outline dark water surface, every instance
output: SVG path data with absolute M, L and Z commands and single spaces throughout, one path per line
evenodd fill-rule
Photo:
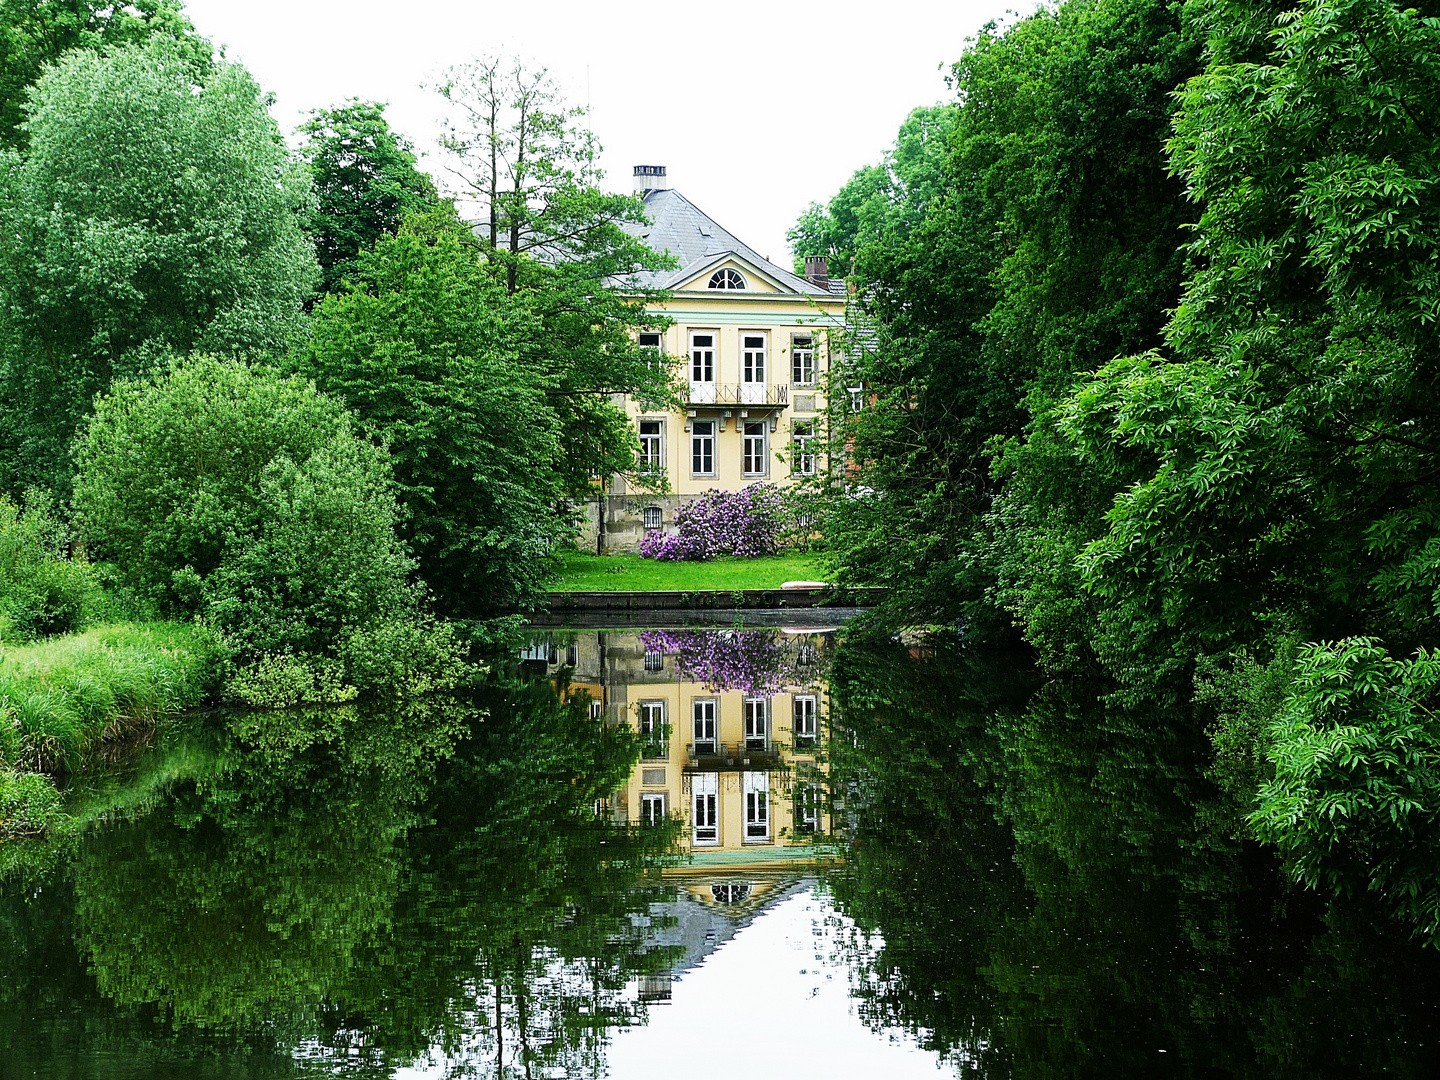
M 7 853 L 14 868 L 0 884 L 0 1077 L 245 1077 L 1016 1077 L 1163 1076 L 1327 1077 L 1440 1075 L 1440 958 L 1361 898 L 1334 905 L 1290 886 L 1269 852 L 1235 839 L 1243 810 L 1207 779 L 1208 743 L 1191 714 L 1101 707 L 1097 686 L 1040 682 L 1017 655 L 844 644 L 820 625 L 755 628 L 537 630 L 474 696 L 408 705 L 197 717 L 145 751 L 122 756 L 67 793 L 77 828 Z

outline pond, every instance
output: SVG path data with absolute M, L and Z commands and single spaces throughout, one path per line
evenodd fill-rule
M 1183 710 L 1103 705 L 1100 686 L 1043 682 L 1017 654 L 847 642 L 808 615 L 763 626 L 532 630 L 472 695 L 407 704 L 191 717 L 153 745 L 119 754 L 66 792 L 75 827 L 13 851 L 0 899 L 0 1078 L 541 1077 L 732 1077 L 1433 1076 L 1440 1072 L 1440 960 L 1361 896 L 1336 904 L 1291 886 L 1270 852 L 1235 838 L 1243 811 L 1212 779 L 1204 730 Z

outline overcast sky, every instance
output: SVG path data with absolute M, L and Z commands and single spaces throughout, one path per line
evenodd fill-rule
M 588 2 L 508 3 L 413 0 L 405 4 L 358 0 L 187 0 L 186 9 L 199 31 L 243 64 L 276 96 L 275 114 L 288 135 L 309 111 L 355 96 L 388 102 L 391 123 L 426 152 L 421 164 L 443 180 L 433 142 L 442 103 L 429 85 L 448 67 L 484 53 L 517 54 L 550 68 L 575 104 L 590 103 L 592 127 L 605 149 L 606 185 L 629 191 L 634 164 L 665 164 L 672 184 L 729 230 L 776 262 L 789 263 L 784 234 L 810 201 L 826 201 L 856 168 L 879 159 L 909 109 L 948 98 L 943 72 L 981 25 L 1016 6 L 1028 12 L 1035 5 L 1014 0 L 885 0 L 804 4 L 723 0 L 682 3 Z

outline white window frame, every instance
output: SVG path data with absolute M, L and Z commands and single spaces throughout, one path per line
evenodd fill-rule
M 811 445 L 815 437 L 813 420 L 807 421 L 791 420 L 791 474 L 795 476 L 814 476 L 817 470 L 817 456 Z
M 791 341 L 792 376 L 791 381 L 794 386 L 808 388 L 815 387 L 817 377 L 815 340 L 813 336 L 793 335 Z
M 662 418 L 642 417 L 637 420 L 637 430 L 640 449 L 636 465 L 642 473 L 656 474 L 664 471 L 665 424 Z M 647 425 L 655 425 L 655 430 L 647 433 L 645 429 Z
M 603 701 L 597 700 L 592 700 L 589 704 L 589 715 L 592 720 L 598 720 L 603 718 L 604 714 L 604 705 Z
M 818 696 L 813 694 L 794 695 L 792 706 L 793 734 L 796 739 L 816 740 L 818 729 Z
M 655 826 L 663 823 L 666 818 L 666 794 L 662 792 L 642 792 L 640 796 L 640 822 L 642 826 Z
M 657 372 L 664 371 L 664 335 L 658 332 L 645 331 L 638 334 L 638 348 L 642 354 L 649 354 L 647 360 L 650 367 Z
M 692 698 L 691 719 L 691 741 L 698 756 L 702 743 L 709 743 L 711 747 L 710 753 L 718 753 L 720 746 L 718 739 L 719 721 L 719 713 L 718 700 L 714 698 Z M 708 730 L 708 735 L 703 734 Z
M 644 669 L 646 673 L 658 673 L 663 671 L 664 661 L 664 656 L 663 652 L 655 651 L 646 651 L 644 658 Z
M 863 385 L 849 386 L 846 389 L 849 396 L 849 411 L 856 414 L 862 410 L 864 403 L 863 393 L 864 389 Z
M 742 783 L 744 815 L 744 843 L 768 843 L 771 838 L 769 772 L 747 772 L 742 773 Z
M 650 532 L 662 530 L 664 525 L 664 517 L 663 508 L 656 506 L 647 506 L 642 509 L 642 523 L 645 531 Z
M 768 380 L 769 333 L 765 331 L 746 331 L 742 330 L 740 334 L 741 350 L 741 384 L 767 385 Z
M 720 843 L 719 810 L 719 773 L 710 772 L 691 774 L 691 810 L 692 844 L 696 846 L 716 846 Z
M 749 287 L 743 274 L 731 267 L 722 267 L 712 273 L 707 283 L 707 289 L 722 291 L 742 291 Z
M 821 827 L 821 803 L 822 791 L 818 785 L 812 783 L 798 784 L 795 790 L 794 823 L 795 831 L 813 834 L 819 834 Z
M 690 380 L 691 384 L 704 383 L 714 384 L 716 380 L 716 371 L 718 356 L 718 332 L 714 330 L 693 330 L 689 332 L 690 352 Z M 708 345 L 697 344 L 698 338 L 705 338 L 709 341 Z
M 696 420 L 691 423 L 690 475 L 695 478 L 716 476 L 717 420 Z M 703 424 L 709 433 L 701 433 L 698 429 Z M 708 464 L 708 470 L 695 468 Z
M 768 475 L 769 455 L 768 422 L 764 421 L 741 420 L 740 424 L 742 439 L 742 475 L 748 477 L 763 477 Z M 749 428 L 759 428 L 758 432 L 752 434 Z M 758 441 L 758 451 L 753 449 Z
M 746 697 L 743 703 L 743 733 L 745 749 L 749 751 L 764 751 L 769 747 L 771 703 L 770 699 L 762 697 Z
M 638 728 L 643 740 L 657 730 L 663 732 L 667 721 L 666 702 L 662 699 L 647 699 L 639 702 L 638 709 Z M 661 753 L 645 760 L 657 760 L 668 755 L 668 737 Z

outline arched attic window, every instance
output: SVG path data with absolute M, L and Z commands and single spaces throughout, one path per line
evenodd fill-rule
M 746 286 L 745 280 L 737 270 L 725 268 L 715 272 L 709 280 L 708 288 L 720 290 L 744 290 Z

